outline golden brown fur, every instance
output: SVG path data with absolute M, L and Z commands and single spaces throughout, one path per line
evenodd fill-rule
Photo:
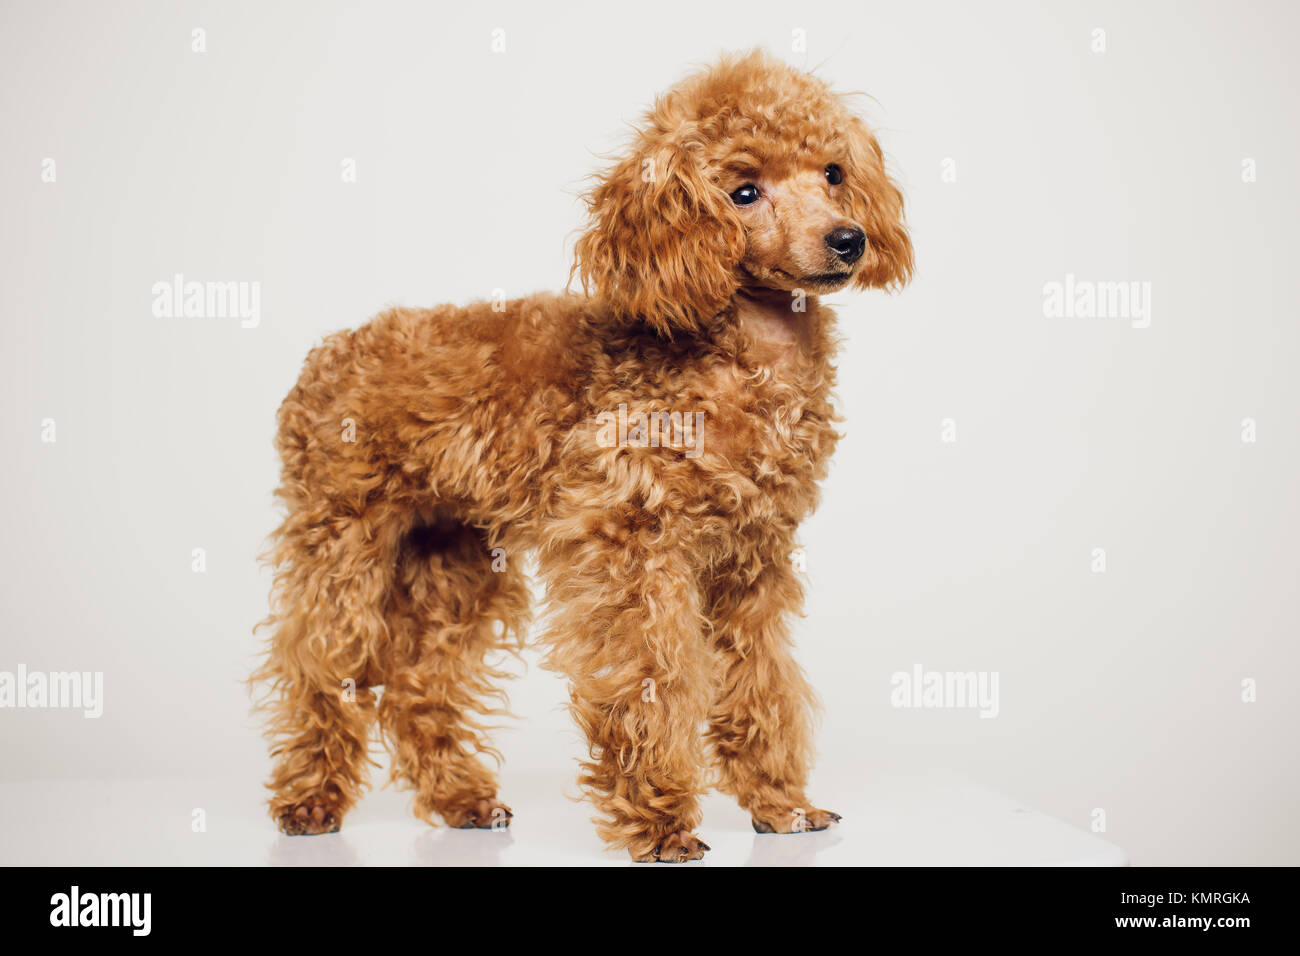
M 524 637 L 530 618 L 522 558 L 535 553 L 549 611 L 543 637 L 548 663 L 570 680 L 572 713 L 591 746 L 579 780 L 601 813 L 600 835 L 640 860 L 698 858 L 699 795 L 711 781 L 735 796 L 762 832 L 824 828 L 838 817 L 812 807 L 804 790 L 810 758 L 812 691 L 792 657 L 788 621 L 802 606 L 801 584 L 791 561 L 797 526 L 814 509 L 833 447 L 834 318 L 816 296 L 846 286 L 891 287 L 907 281 L 912 260 L 900 199 L 873 135 L 821 81 L 754 52 L 693 76 L 655 103 L 626 157 L 602 178 L 589 196 L 591 226 L 577 243 L 577 271 L 589 296 L 540 294 L 504 304 L 392 310 L 315 348 L 278 415 L 285 520 L 275 537 L 276 586 L 268 657 L 254 678 L 268 682 L 275 756 L 270 812 L 289 834 L 335 830 L 362 790 L 375 719 L 394 753 L 394 776 L 414 789 L 417 815 L 459 826 L 500 826 L 510 819 L 480 753 L 491 752 L 481 721 L 501 706 L 490 657 Z M 704 413 L 698 448 L 614 445 L 601 438 L 599 417 L 624 405 L 632 412 Z M 829 246 L 831 229 L 865 232 L 861 258 L 851 263 Z M 762 199 L 739 206 L 729 196 L 749 182 Z

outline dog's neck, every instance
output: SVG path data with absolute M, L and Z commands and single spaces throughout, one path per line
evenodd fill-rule
M 740 334 L 738 345 L 744 358 L 755 364 L 767 366 L 778 372 L 790 371 L 805 362 L 816 361 L 821 357 L 825 312 L 820 307 L 816 298 L 811 296 L 797 298 L 785 291 L 761 289 L 741 289 L 732 299 L 733 322 Z

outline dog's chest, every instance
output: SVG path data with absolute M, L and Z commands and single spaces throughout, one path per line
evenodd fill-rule
M 743 471 L 763 473 L 788 472 L 812 466 L 830 453 L 835 435 L 830 425 L 831 409 L 823 389 L 808 389 L 806 379 L 788 380 L 781 373 L 787 369 L 767 366 L 756 368 L 724 368 L 715 373 L 708 388 L 710 413 L 704 417 L 701 439 L 704 450 L 716 452 Z
M 742 309 L 730 316 L 714 341 L 675 350 L 653 340 L 608 350 L 610 366 L 601 369 L 588 393 L 600 396 L 584 429 L 587 441 L 566 444 L 568 451 L 584 459 L 572 462 L 573 470 L 586 471 L 593 464 L 603 483 L 635 480 L 672 490 L 672 496 L 715 501 L 724 512 L 750 511 L 759 516 L 804 517 L 811 509 L 837 439 L 830 397 L 833 376 L 825 328 L 832 315 L 813 304 L 807 314 L 777 307 Z
M 830 403 L 831 369 L 814 358 L 812 336 L 796 322 L 764 312 L 741 316 L 746 345 L 742 360 L 713 369 L 705 389 L 711 411 L 703 420 L 700 443 L 712 466 L 733 472 L 759 487 L 794 494 L 805 488 L 811 496 L 813 484 L 823 476 L 838 436 L 832 426 L 833 410 Z

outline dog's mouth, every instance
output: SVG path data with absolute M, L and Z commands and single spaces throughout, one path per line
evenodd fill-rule
M 844 271 L 842 272 L 833 272 L 817 274 L 806 276 L 800 281 L 810 284 L 817 285 L 838 285 L 850 279 L 852 275 L 852 271 Z
M 767 279 L 776 281 L 765 283 L 749 266 L 742 266 L 742 270 L 759 285 L 769 284 L 774 288 L 788 289 L 804 287 L 816 292 L 833 291 L 842 286 L 854 276 L 853 270 L 846 270 L 804 275 L 799 275 L 777 268 L 767 269 Z

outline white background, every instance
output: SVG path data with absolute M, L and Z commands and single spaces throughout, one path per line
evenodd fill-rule
M 1297 671 L 1300 620 L 1297 235 L 1296 8 L 1288 3 L 693 3 L 529 5 L 7 2 L 0 11 L 0 320 L 0 496 L 7 512 L 0 547 L 0 669 L 104 671 L 105 712 L 96 722 L 65 711 L 0 711 L 0 780 L 27 791 L 47 781 L 155 780 L 182 826 L 217 777 L 270 840 L 257 789 L 270 768 L 241 681 L 253 666 L 270 578 L 255 560 L 275 522 L 274 413 L 312 343 L 393 303 L 425 305 L 563 286 L 584 183 L 654 95 L 695 65 L 756 44 L 871 99 L 863 102 L 905 191 L 920 271 L 903 295 L 840 293 L 843 440 L 820 512 L 807 528 L 809 615 L 798 623 L 800 655 L 825 703 L 813 797 L 824 807 L 851 807 L 885 770 L 958 772 L 1083 829 L 1104 809 L 1107 837 L 1139 864 L 1300 863 Z M 532 659 L 511 695 L 519 720 L 497 736 L 508 761 L 503 797 L 519 811 L 534 771 L 561 788 L 581 747 L 563 709 L 564 685 Z M 920 663 L 927 669 L 997 671 L 1000 715 L 891 708 L 889 676 Z M 153 317 L 151 286 L 180 272 L 190 279 L 261 282 L 262 323 Z M 1043 317 L 1043 285 L 1066 277 L 1152 283 L 1152 324 Z M 70 860 L 93 837 L 76 827 L 76 800 L 51 837 Z M 32 823 L 9 814 L 0 821 L 0 846 Z M 340 182 L 343 159 L 355 158 L 358 182 Z M 1258 441 L 1242 443 L 1242 419 L 1256 420 Z M 192 29 L 206 30 L 206 53 L 191 52 Z M 191 572 L 191 549 L 202 547 L 208 571 Z M 40 441 L 44 418 L 56 420 L 57 442 Z M 1241 181 L 1244 158 L 1256 160 L 1258 182 Z M 955 420 L 957 442 L 940 441 L 943 418 Z M 41 182 L 43 159 L 56 160 L 57 182 Z M 491 52 L 492 29 L 505 29 L 506 52 Z M 792 30 L 806 30 L 807 53 L 792 51 Z M 1093 548 L 1105 548 L 1106 573 L 1092 572 Z M 1246 678 L 1257 680 L 1258 702 L 1241 701 Z M 562 803 L 557 811 L 584 820 L 589 808 Z M 1105 29 L 1106 52 L 1092 52 L 1094 28 Z

